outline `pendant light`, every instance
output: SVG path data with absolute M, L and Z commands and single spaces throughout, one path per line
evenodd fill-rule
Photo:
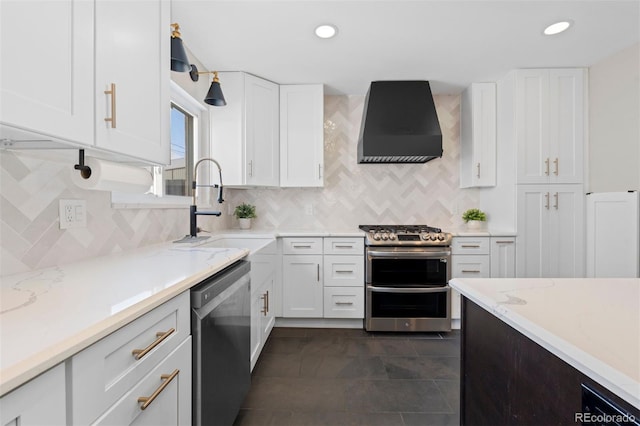
M 173 29 L 171 37 L 171 70 L 179 72 L 186 72 L 190 71 L 191 67 L 188 57 L 183 44 L 179 30 L 179 24 L 175 23 L 170 25 Z
M 190 76 L 192 81 L 196 82 L 199 78 L 199 74 L 213 74 L 213 79 L 210 87 L 204 101 L 206 103 L 213 106 L 224 106 L 227 104 L 222 91 L 217 71 L 208 71 L 200 72 L 195 65 L 192 64 L 190 70 Z

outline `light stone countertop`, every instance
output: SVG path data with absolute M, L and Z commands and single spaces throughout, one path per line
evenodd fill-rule
M 564 279 L 532 279 L 454 279 L 450 281 L 450 286 L 481 307 L 635 407 L 640 408 L 640 279 L 634 278 L 592 279 L 586 278 Z
M 215 238 L 203 242 L 179 244 L 164 243 L 75 263 L 7 276 L 0 278 L 0 397 L 158 306 L 192 287 L 225 267 L 249 254 L 249 249 L 208 247 Z

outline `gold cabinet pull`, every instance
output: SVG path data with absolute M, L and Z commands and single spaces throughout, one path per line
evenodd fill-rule
M 477 163 L 477 177 L 479 180 L 480 176 L 480 163 Z
M 550 161 L 548 157 L 545 161 L 545 175 L 548 176 L 549 176 L 549 163 Z
M 138 403 L 143 403 L 140 407 L 141 410 L 145 410 L 179 373 L 179 369 L 175 369 L 170 375 L 164 374 L 161 375 L 161 380 L 164 380 L 158 388 L 148 397 L 138 397 Z
M 133 349 L 132 354 L 137 361 L 143 357 L 173 333 L 176 331 L 175 328 L 171 328 L 165 332 L 160 332 L 156 333 L 156 340 L 144 349 Z
M 556 176 L 558 176 L 559 170 L 559 160 L 560 159 L 556 158 L 555 159 L 553 162 L 555 167 L 554 174 Z
M 480 248 L 480 245 L 463 245 L 465 244 L 461 245 L 461 248 Z
M 318 179 L 322 179 L 322 164 L 318 164 Z
M 479 273 L 482 271 L 478 270 L 463 270 L 460 272 L 467 273 Z
M 354 302 L 335 302 L 336 305 L 354 305 Z
M 103 94 L 111 95 L 111 116 L 104 119 L 105 122 L 111 122 L 111 128 L 116 128 L 116 87 L 115 83 L 110 83 L 110 90 L 105 90 Z
M 249 163 L 249 176 L 252 177 L 253 175 L 253 160 L 250 160 Z
M 499 240 L 495 242 L 497 243 L 495 244 L 512 244 L 515 242 L 511 240 Z
M 317 281 L 320 282 L 320 264 L 317 264 Z
M 267 315 L 268 311 L 268 290 L 266 293 L 261 296 L 261 298 L 263 301 L 263 308 L 261 311 L 261 313 L 265 316 Z
M 547 191 L 547 193 L 545 193 L 545 207 L 548 211 L 549 209 L 549 201 L 550 195 Z
M 555 203 L 553 207 L 557 210 L 558 210 L 559 204 L 559 194 L 557 191 L 554 195 Z

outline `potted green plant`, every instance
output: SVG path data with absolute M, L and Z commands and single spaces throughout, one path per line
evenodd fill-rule
M 487 218 L 485 213 L 478 209 L 469 209 L 463 213 L 462 218 L 467 225 L 467 228 L 476 230 L 484 228 L 485 223 Z
M 247 203 L 243 203 L 237 206 L 236 206 L 234 211 L 234 215 L 239 221 L 239 225 L 241 229 L 249 229 L 251 226 L 251 219 L 256 217 L 256 210 L 255 206 Z

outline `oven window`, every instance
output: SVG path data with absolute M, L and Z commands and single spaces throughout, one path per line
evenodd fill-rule
M 449 293 L 445 291 L 432 293 L 387 293 L 371 291 L 370 295 L 371 299 L 371 318 L 447 318 L 447 297 Z
M 426 286 L 440 286 L 444 285 L 448 282 L 447 275 L 447 263 L 438 258 L 434 259 L 400 259 L 396 258 L 392 259 L 382 259 L 376 258 L 371 260 L 371 283 L 381 286 L 397 287 Z

